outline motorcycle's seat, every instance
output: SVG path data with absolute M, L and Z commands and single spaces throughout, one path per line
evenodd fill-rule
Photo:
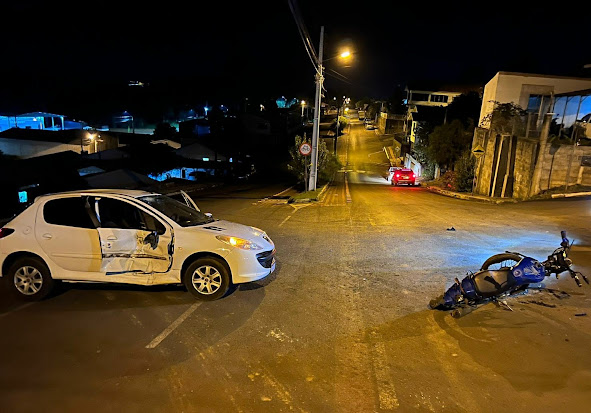
M 484 270 L 475 274 L 473 279 L 476 291 L 478 294 L 485 298 L 493 297 L 512 288 L 516 283 L 516 282 L 511 269 L 502 269 L 498 270 Z

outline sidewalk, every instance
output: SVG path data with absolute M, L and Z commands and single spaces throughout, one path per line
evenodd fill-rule
M 467 200 L 477 201 L 497 204 L 506 203 L 516 203 L 529 201 L 544 200 L 562 198 L 583 197 L 587 197 L 591 196 L 591 192 L 558 193 L 541 194 L 525 200 L 521 200 L 512 198 L 488 197 L 480 195 L 475 195 L 468 193 L 461 193 L 447 190 L 434 186 L 425 186 L 429 191 L 450 197 Z

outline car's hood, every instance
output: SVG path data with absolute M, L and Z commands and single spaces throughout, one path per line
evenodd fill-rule
M 219 234 L 241 238 L 257 243 L 266 249 L 268 247 L 275 248 L 273 243 L 264 231 L 254 227 L 223 220 L 217 220 L 210 223 L 193 227 L 197 230 L 210 232 L 213 234 Z

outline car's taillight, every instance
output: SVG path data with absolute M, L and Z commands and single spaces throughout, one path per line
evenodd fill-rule
M 6 228 L 0 228 L 0 238 L 3 238 L 13 233 L 14 231 L 14 229 Z
M 400 178 L 400 174 L 396 174 L 397 179 L 399 176 Z

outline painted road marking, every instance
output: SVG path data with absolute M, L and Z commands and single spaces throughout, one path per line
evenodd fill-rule
M 278 226 L 280 227 L 288 220 L 293 216 L 291 215 L 287 216 Z
M 352 201 L 351 196 L 349 191 L 348 178 L 346 172 L 345 174 L 345 187 L 346 199 L 347 203 L 351 203 Z
M 192 305 L 172 323 L 146 346 L 145 348 L 152 349 L 156 347 L 169 335 L 177 328 L 203 303 L 197 302 Z
M 5 313 L 1 314 L 0 313 L 0 318 L 1 318 L 9 314 L 19 311 L 32 305 L 36 303 L 32 302 L 31 302 L 19 306 Z
M 387 358 L 385 344 L 381 341 L 374 343 L 374 349 L 376 356 L 372 359 L 374 366 L 374 373 L 376 377 L 378 392 L 379 404 L 381 410 L 393 410 L 398 409 L 399 405 L 394 386 L 390 379 L 391 372 L 387 362 Z

